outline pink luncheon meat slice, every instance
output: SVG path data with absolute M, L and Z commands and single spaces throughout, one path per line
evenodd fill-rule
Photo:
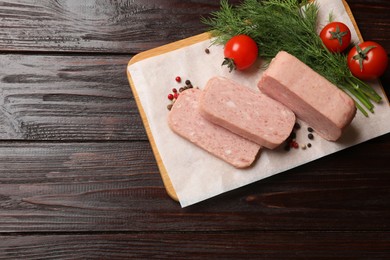
M 199 98 L 202 91 L 198 89 L 189 89 L 182 92 L 174 104 L 168 116 L 168 123 L 171 129 L 177 134 L 212 154 L 217 157 L 238 168 L 242 168 L 250 166 L 254 161 L 260 149 L 259 145 L 237 135 L 227 130 L 208 121 L 201 116 L 198 109 L 199 105 Z
M 207 83 L 201 95 L 200 102 L 200 107 L 201 115 L 210 121 L 225 128 L 262 146 L 272 149 L 278 146 L 287 139 L 291 132 L 296 120 L 294 113 L 289 109 L 280 103 L 259 92 L 254 91 L 231 80 L 223 77 L 213 77 Z
M 349 96 L 295 57 L 281 50 L 271 62 L 258 84 L 260 91 L 277 100 L 292 110 L 296 116 L 304 121 L 309 125 L 321 136 L 325 139 L 332 141 L 336 141 L 341 135 L 344 128 L 350 124 L 356 113 L 356 107 L 353 100 Z

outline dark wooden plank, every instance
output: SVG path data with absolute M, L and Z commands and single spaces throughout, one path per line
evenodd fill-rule
M 135 53 L 204 32 L 207 28 L 200 21 L 200 16 L 208 16 L 211 12 L 219 9 L 219 0 L 207 1 L 142 0 L 134 1 L 99 1 L 95 0 L 83 1 L 74 0 L 64 1 L 51 1 L 37 0 L 33 2 L 26 0 L 13 0 L 0 2 L 0 50 L 9 51 L 50 51 Z M 390 53 L 390 18 L 388 14 L 390 10 L 389 0 L 373 0 L 369 1 L 355 0 L 348 0 L 363 35 L 367 39 L 380 41 Z M 238 4 L 240 0 L 230 0 L 230 4 Z
M 390 53 L 390 1 L 384 0 L 378 0 L 380 1 L 372 0 L 367 1 L 361 0 L 347 0 L 353 13 L 355 19 L 360 30 L 364 40 L 369 40 L 376 41 L 384 46 L 389 55 Z
M 152 153 L 148 142 L 82 143 L 27 143 L 13 142 L 7 143 L 1 142 L 0 147 L 0 220 L 0 230 L 5 231 L 19 230 L 24 232 L 31 231 L 54 230 L 111 230 L 133 229 L 138 230 L 146 227 L 143 221 L 149 219 L 148 214 L 158 217 L 153 211 L 164 205 L 165 209 L 171 205 L 177 208 L 177 204 L 169 198 L 165 191 Z
M 36 143 L 4 142 L 0 143 L 0 232 L 87 231 L 131 231 L 135 232 L 148 231 L 191 231 L 204 232 L 217 231 L 274 230 L 326 230 L 330 231 L 353 230 L 390 231 L 390 167 L 385 164 L 390 156 L 390 134 L 303 166 L 184 209 L 168 197 L 163 187 L 153 155 L 147 142 L 61 143 Z
M 134 53 L 203 32 L 205 28 L 200 22 L 200 17 L 219 8 L 219 0 L 207 1 L 173 1 L 149 0 L 127 1 L 99 1 L 95 0 L 83 1 L 74 0 L 64 1 L 52 1 L 36 0 L 33 4 L 27 0 L 14 0 L 10 1 L 2 1 L 0 5 L 0 46 L 0 50 L 66 51 Z
M 126 75 L 126 66 L 132 56 L 96 56 L 0 55 L 0 79 L 1 83 L 0 98 L 0 139 L 49 140 L 146 140 L 146 136 L 137 107 L 132 95 Z
M 352 259 L 388 259 L 390 255 L 390 233 L 364 232 L 253 232 L 229 233 L 154 233 L 83 235 L 40 235 L 18 236 L 0 236 L 1 241 L 0 250 L 0 259 L 13 259 L 21 257 L 28 259 L 111 259 L 208 259 Z

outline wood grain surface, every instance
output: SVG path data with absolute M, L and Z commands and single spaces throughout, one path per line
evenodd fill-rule
M 362 235 L 351 232 L 270 232 L 253 232 L 249 234 L 229 232 L 225 233 L 200 233 L 190 234 L 186 233 L 181 236 L 182 240 L 177 244 L 177 234 L 171 233 L 134 234 L 72 235 L 72 236 L 64 234 L 52 236 L 48 235 L 43 235 L 8 237 L 0 237 L 3 242 L 4 246 L 0 246 L 0 259 L 7 260 L 11 258 L 17 258 L 21 255 L 28 259 L 50 259 L 54 258 L 65 259 L 74 259 L 75 254 L 81 259 L 207 259 L 336 259 L 379 259 L 390 253 L 390 234 L 367 232 Z M 356 249 L 355 244 L 361 245 Z M 15 249 L 6 251 L 10 247 Z
M 266 259 L 390 259 L 390 134 L 386 135 L 283 173 L 184 209 L 167 195 L 133 95 L 126 77 L 126 68 L 129 60 L 140 52 L 204 32 L 207 28 L 200 22 L 200 18 L 219 8 L 219 0 L 208 1 L 200 0 L 138 0 L 132 1 L 68 0 L 46 1 L 10 0 L 0 2 L 0 259 Z M 364 39 L 378 41 L 390 53 L 390 2 L 386 0 L 347 0 Z M 382 78 L 385 89 L 390 92 L 390 68 Z M 241 1 L 229 1 L 234 5 Z
M 196 0 L 198 1 L 146 0 L 129 1 L 125 0 L 117 1 L 106 1 L 94 0 L 80 1 L 76 0 L 56 1 L 34 0 L 33 2 L 26 0 L 10 0 L 0 2 L 1 25 L 0 30 L 0 49 L 10 51 L 42 51 L 119 53 L 135 53 L 203 32 L 205 28 L 200 22 L 200 16 L 205 16 L 219 8 L 219 1 Z M 237 3 L 240 1 L 234 0 L 229 3 Z
M 4 140 L 110 140 L 146 140 L 146 135 L 126 78 L 125 66 L 131 57 L 130 55 L 116 56 L 79 56 L 6 54 L 0 56 L 0 82 L 1 86 L 0 113 L 0 138 Z

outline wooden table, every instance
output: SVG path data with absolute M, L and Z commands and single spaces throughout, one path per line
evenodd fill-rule
M 167 195 L 126 76 L 126 67 L 129 60 L 139 52 L 206 31 L 199 18 L 219 9 L 219 1 L 191 1 L 155 0 L 117 1 L 79 0 L 47 1 L 10 0 L 0 2 L 0 139 L 0 259 L 85 259 L 159 258 L 174 259 L 192 258 L 221 259 L 282 259 L 297 258 L 390 259 L 390 138 L 389 134 L 248 186 L 183 209 Z M 390 2 L 386 0 L 348 0 L 364 39 L 379 41 L 390 54 Z M 384 84 L 390 91 L 390 68 L 382 78 Z

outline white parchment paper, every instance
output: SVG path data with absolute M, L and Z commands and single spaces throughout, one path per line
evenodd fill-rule
M 313 146 L 305 150 L 301 149 L 288 152 L 284 151 L 282 147 L 275 150 L 263 149 L 260 157 L 250 169 L 239 170 L 216 158 L 173 133 L 167 125 L 167 106 L 169 102 L 167 96 L 173 89 L 185 85 L 175 82 L 175 77 L 180 75 L 183 80 L 190 79 L 193 85 L 202 89 L 209 78 L 219 75 L 234 79 L 244 85 L 257 91 L 256 85 L 262 74 L 261 60 L 250 71 L 229 73 L 227 67 L 220 67 L 223 60 L 223 47 L 214 45 L 208 40 L 157 56 L 140 61 L 128 67 L 128 69 L 139 97 L 163 163 L 179 199 L 181 206 L 184 207 L 268 177 L 349 147 L 384 134 L 390 132 L 390 109 L 387 99 L 383 95 L 381 87 L 376 83 L 372 83 L 377 91 L 382 94 L 385 101 L 375 107 L 375 114 L 370 114 L 369 118 L 364 117 L 359 111 L 349 128 L 345 131 L 341 139 L 336 142 L 328 142 L 315 135 L 314 140 L 310 141 Z M 331 11 L 335 20 L 344 22 L 351 28 L 353 41 L 358 42 L 357 34 L 347 13 L 341 0 L 317 0 L 320 7 L 319 22 L 320 28 L 327 23 Z M 297 142 L 308 142 L 306 127 L 302 124 L 302 130 L 298 131 Z M 210 49 L 210 54 L 205 53 L 206 48 Z

